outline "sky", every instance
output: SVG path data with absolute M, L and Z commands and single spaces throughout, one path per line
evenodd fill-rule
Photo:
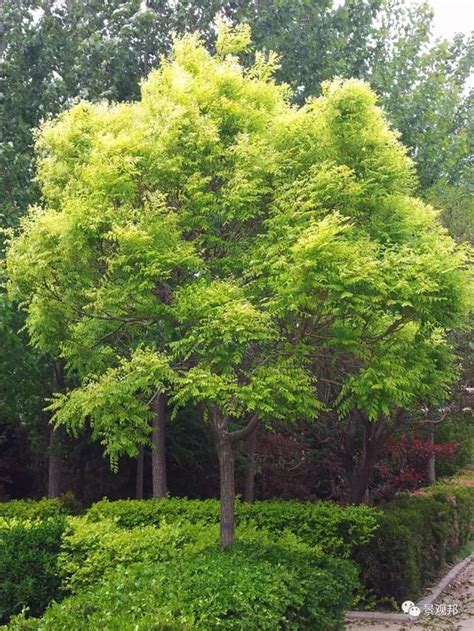
M 445 37 L 450 38 L 454 33 L 459 32 L 468 33 L 474 31 L 474 0 L 428 0 L 434 10 L 434 35 L 438 37 Z

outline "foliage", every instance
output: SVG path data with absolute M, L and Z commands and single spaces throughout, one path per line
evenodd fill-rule
M 146 401 L 164 379 L 155 375 L 145 384 L 136 360 L 143 353 L 175 368 L 176 379 L 169 375 L 176 405 L 203 403 L 207 411 L 216 406 L 235 423 L 255 413 L 263 420 L 314 417 L 322 406 L 315 395 L 315 376 L 341 382 L 340 369 L 346 369 L 340 389 L 328 404 L 344 415 L 358 407 L 372 422 L 399 407 L 409 408 L 444 397 L 454 376 L 452 352 L 445 331 L 462 323 L 468 308 L 465 265 L 469 255 L 444 233 L 432 208 L 409 196 L 413 187 L 412 164 L 376 105 L 375 95 L 361 81 L 338 81 L 325 85 L 322 97 L 297 110 L 288 105 L 288 91 L 257 71 L 240 68 L 234 55 L 211 57 L 194 37 L 176 42 L 172 58 L 143 83 L 141 102 L 111 106 L 81 103 L 44 128 L 38 141 L 40 182 L 47 207 L 31 211 L 9 251 L 8 265 L 13 295 L 24 301 L 30 334 L 37 346 L 62 355 L 82 379 L 82 388 L 56 399 L 56 421 L 75 430 L 90 420 L 113 459 L 142 443 L 150 421 Z M 321 374 L 311 361 L 320 352 L 330 358 L 338 373 Z
M 48 516 L 54 513 L 54 509 L 58 510 L 57 505 L 49 505 L 47 511 L 44 501 L 35 514 L 46 518 L 39 520 L 34 518 L 35 511 L 29 510 L 31 521 L 23 520 L 28 512 L 24 506 L 18 517 L 9 519 L 0 518 L 0 621 L 6 622 L 10 616 L 21 611 L 26 606 L 32 615 L 41 615 L 51 601 L 59 596 L 60 578 L 58 558 L 62 537 L 66 527 L 65 519 L 58 516 Z
M 304 2 L 263 0 L 257 4 L 243 1 L 148 2 L 144 6 L 137 0 L 99 2 L 92 0 L 70 3 L 58 3 L 51 0 L 8 1 L 2 3 L 1 91 L 5 95 L 0 112 L 3 135 L 0 156 L 2 167 L 2 209 L 8 225 L 16 223 L 28 204 L 38 199 L 38 189 L 32 177 L 32 131 L 42 121 L 80 99 L 126 101 L 138 98 L 140 81 L 171 51 L 173 33 L 198 32 L 211 48 L 216 40 L 216 17 L 218 13 L 234 24 L 244 23 L 250 27 L 254 44 L 258 50 L 275 51 L 281 59 L 277 79 L 293 86 L 299 101 L 319 95 L 321 83 L 336 76 L 367 79 L 379 94 L 393 121 L 417 157 L 424 184 L 436 181 L 440 174 L 453 174 L 469 153 L 467 146 L 468 101 L 463 90 L 471 65 L 469 43 L 458 36 L 452 41 L 433 41 L 430 32 L 432 12 L 424 2 L 408 6 L 400 0 L 356 0 L 334 7 L 326 0 Z
M 12 500 L 0 503 L 0 518 L 7 520 L 11 519 L 23 521 L 53 518 L 65 515 L 69 512 L 67 506 L 59 499 L 44 499 L 40 500 L 31 500 L 27 499 L 17 500 Z
M 224 553 L 216 549 L 190 557 L 179 558 L 169 563 L 140 563 L 121 568 L 93 587 L 52 606 L 41 621 L 13 621 L 9 628 L 65 629 L 73 625 L 77 630 L 95 628 L 148 629 L 156 627 L 202 629 L 312 629 L 324 631 L 340 628 L 344 611 L 351 605 L 353 589 L 357 583 L 355 569 L 348 561 L 332 559 L 299 543 L 277 545 L 261 536 L 256 543 L 246 542 L 239 543 Z
M 441 423 L 436 427 L 435 440 L 437 444 L 449 442 L 454 442 L 457 446 L 456 453 L 453 459 L 436 459 L 436 472 L 438 476 L 443 477 L 455 474 L 460 469 L 464 466 L 470 464 L 474 450 L 474 429 L 469 412 L 468 413 L 454 414 Z
M 460 460 L 458 453 L 462 449 L 460 444 L 454 441 L 434 443 L 430 440 L 416 435 L 403 435 L 388 442 L 375 469 L 374 480 L 371 486 L 373 500 L 388 499 L 400 490 L 414 490 L 427 483 L 427 475 L 428 461 L 431 456 L 436 457 L 436 470 L 450 468 L 450 464 Z
M 139 526 L 152 525 L 160 526 L 162 522 L 170 523 L 184 521 L 191 523 L 198 523 L 213 524 L 218 522 L 219 516 L 219 504 L 215 499 L 205 500 L 189 500 L 185 498 L 177 498 L 173 497 L 158 501 L 138 500 L 120 500 L 112 502 L 106 499 L 100 501 L 92 505 L 87 511 L 85 517 L 92 522 L 99 522 L 103 520 L 112 521 L 122 528 L 134 528 Z
M 41 355 L 32 352 L 28 345 L 28 336 L 26 331 L 18 332 L 24 325 L 24 314 L 18 312 L 15 306 L 7 298 L 4 287 L 4 275 L 3 262 L 0 262 L 0 481 L 0 499 L 8 498 L 14 490 L 18 489 L 15 478 L 20 473 L 31 467 L 33 458 L 44 455 L 45 443 L 45 427 L 44 400 L 50 393 L 48 385 L 47 363 Z M 41 492 L 41 489 L 35 489 L 33 479 L 31 493 Z
M 411 495 L 402 494 L 391 502 L 383 506 L 383 511 L 377 513 L 377 534 L 368 545 L 360 547 L 354 555 L 354 559 L 361 568 L 361 579 L 369 594 L 374 595 L 380 601 L 390 602 L 394 599 L 400 603 L 408 598 L 415 599 L 421 595 L 424 588 L 438 577 L 447 563 L 451 562 L 469 539 L 474 507 L 474 495 L 470 489 L 448 484 L 439 483 L 419 493 Z
M 62 586 L 65 591 L 75 593 L 99 581 L 106 574 L 120 566 L 124 568 L 134 563 L 143 562 L 149 565 L 174 560 L 180 557 L 192 557 L 215 545 L 217 540 L 217 526 L 211 527 L 207 524 L 187 522 L 182 523 L 178 522 L 167 523 L 163 521 L 159 527 L 152 525 L 142 526 L 124 530 L 116 522 L 105 520 L 93 523 L 83 518 L 75 518 L 69 522 L 71 530 L 64 538 L 59 562 L 61 570 Z
M 267 530 L 277 536 L 286 531 L 290 532 L 309 545 L 321 547 L 325 553 L 349 556 L 352 550 L 369 540 L 373 535 L 376 525 L 374 516 L 371 510 L 364 506 L 342 506 L 329 502 L 261 501 L 250 504 L 238 501 L 236 507 L 237 524 L 243 525 L 252 525 Z M 153 501 L 123 500 L 112 502 L 104 500 L 93 505 L 86 513 L 86 519 L 93 522 L 111 521 L 123 528 L 134 528 L 140 526 L 179 523 L 202 523 L 211 526 L 219 521 L 219 503 L 215 500 L 190 500 L 182 498 L 170 498 L 157 502 Z

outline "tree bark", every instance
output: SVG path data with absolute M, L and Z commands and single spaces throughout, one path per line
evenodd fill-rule
M 152 404 L 152 408 L 154 413 L 152 425 L 152 473 L 153 499 L 161 499 L 167 496 L 166 454 L 165 436 L 166 434 L 166 400 L 165 395 L 159 392 L 154 398 Z
M 235 531 L 235 459 L 233 446 L 228 437 L 221 435 L 218 438 L 218 454 L 220 469 L 220 544 L 222 548 L 226 548 L 234 542 Z
M 369 492 L 368 488 L 376 461 L 375 454 L 370 456 L 366 456 L 355 474 L 355 478 L 352 486 L 351 499 L 351 503 L 356 504 L 368 504 L 369 500 Z
M 136 461 L 137 466 L 136 471 L 136 499 L 143 499 L 144 481 L 144 449 L 143 445 L 139 447 L 139 452 Z
M 211 410 L 211 425 L 215 439 L 219 462 L 220 472 L 220 544 L 223 549 L 232 544 L 234 540 L 235 528 L 235 443 L 246 439 L 255 429 L 259 423 L 258 414 L 254 415 L 244 428 L 232 432 L 228 432 L 229 418 L 220 412 L 216 405 Z
M 386 427 L 384 421 L 379 421 L 375 424 L 365 419 L 364 424 L 363 445 L 360 464 L 352 476 L 351 501 L 354 504 L 368 504 L 369 500 L 369 484 L 382 446 L 386 435 L 385 431 Z
M 251 503 L 254 502 L 255 496 L 255 478 L 257 470 L 256 457 L 255 458 L 258 435 L 258 431 L 259 427 L 257 426 L 248 436 L 245 442 L 247 461 L 245 469 L 244 501 Z
M 61 452 L 61 430 L 51 426 L 50 430 L 48 456 L 48 498 L 57 498 L 61 494 L 62 488 L 62 478 L 63 460 Z M 64 391 L 64 368 L 61 360 L 57 360 L 54 364 L 53 368 L 52 393 L 58 393 Z
M 427 481 L 429 485 L 435 484 L 436 480 L 436 457 L 434 453 L 429 455 L 427 466 Z M 428 423 L 427 431 L 428 435 L 428 441 L 432 447 L 434 445 L 434 426 L 432 423 Z

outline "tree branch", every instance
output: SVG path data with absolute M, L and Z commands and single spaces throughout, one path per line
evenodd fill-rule
M 246 426 L 240 430 L 236 430 L 236 431 L 228 433 L 228 437 L 230 438 L 231 442 L 237 442 L 245 438 L 255 430 L 259 423 L 260 419 L 258 413 L 254 415 Z

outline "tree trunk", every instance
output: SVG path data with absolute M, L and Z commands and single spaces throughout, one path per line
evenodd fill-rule
M 354 477 L 351 494 L 351 503 L 356 504 L 362 504 L 360 503 L 368 504 L 369 498 L 368 488 L 373 469 L 373 465 L 366 456 L 364 461 L 358 469 Z
M 222 414 L 218 407 L 214 406 L 211 410 L 211 425 L 215 439 L 220 468 L 220 543 L 223 550 L 234 542 L 235 526 L 235 443 L 247 438 L 255 429 L 259 422 L 258 414 L 254 415 L 244 428 L 229 433 L 229 417 Z
M 51 426 L 50 431 L 48 455 L 48 498 L 57 498 L 61 494 L 62 486 L 62 476 L 63 460 L 61 452 L 61 430 Z M 54 364 L 53 369 L 52 392 L 57 393 L 62 392 L 64 388 L 64 372 L 63 365 L 61 360 L 57 360 Z
M 234 447 L 229 439 L 221 435 L 218 438 L 218 454 L 220 469 L 220 544 L 222 548 L 225 548 L 233 543 L 235 531 L 235 496 Z
M 257 467 L 255 455 L 258 437 L 258 425 L 250 435 L 246 438 L 245 447 L 247 458 L 245 473 L 244 501 L 251 503 L 254 502 L 255 496 L 255 478 L 257 470 Z
M 143 499 L 144 481 L 144 447 L 140 445 L 139 451 L 136 462 L 137 466 L 136 471 L 136 499 Z
M 165 443 L 166 421 L 166 401 L 165 396 L 159 392 L 152 402 L 152 408 L 154 413 L 152 425 L 152 473 L 153 499 L 161 499 L 167 496 L 166 454 Z
M 60 496 L 62 488 L 62 468 L 61 443 L 60 431 L 51 426 L 50 431 L 49 449 L 48 464 L 48 498 L 56 498 Z
M 352 476 L 351 501 L 354 504 L 368 504 L 369 500 L 369 485 L 375 466 L 377 462 L 380 449 L 385 437 L 385 423 L 382 421 L 375 423 L 365 420 L 363 438 L 363 445 L 360 464 Z
M 427 464 L 427 481 L 429 485 L 435 484 L 436 480 L 436 458 L 434 453 L 430 453 Z M 428 423 L 428 441 L 432 447 L 434 445 L 434 426 L 432 423 Z

